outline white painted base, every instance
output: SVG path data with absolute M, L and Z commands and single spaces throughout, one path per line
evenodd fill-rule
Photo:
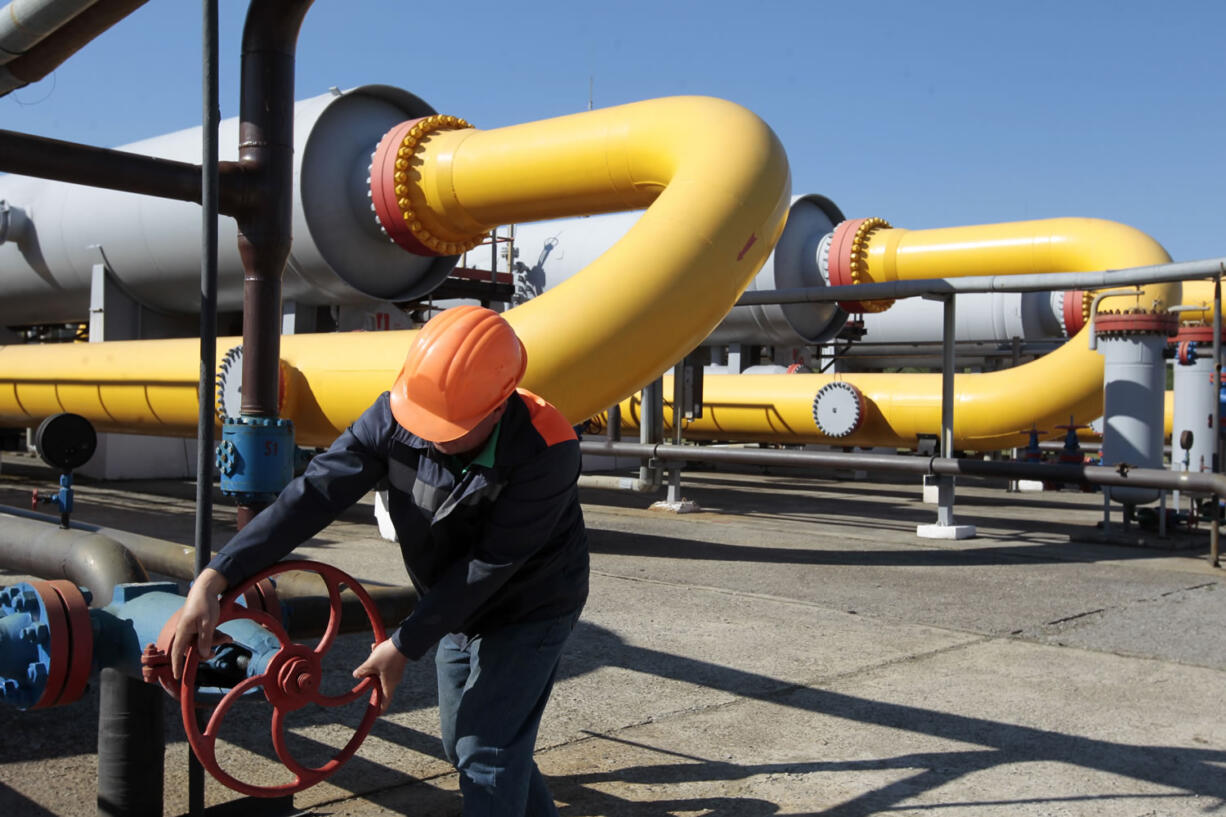
M 974 525 L 958 525 L 922 524 L 917 526 L 917 536 L 921 538 L 957 540 L 972 538 L 976 536 L 976 529 Z
M 183 479 L 196 477 L 196 440 L 192 438 L 177 438 L 115 433 L 99 433 L 97 449 L 90 461 L 75 472 L 80 475 L 103 480 L 150 479 Z
M 684 499 L 677 502 L 659 501 L 653 503 L 649 507 L 650 510 L 656 510 L 677 513 L 689 513 L 698 512 L 700 508 L 697 503 Z
M 396 531 L 391 521 L 388 509 L 388 491 L 383 491 L 375 491 L 374 513 L 377 523 L 380 536 L 386 540 L 396 542 L 398 538 Z
M 1016 480 L 1016 492 L 1041 492 L 1045 490 L 1043 481 L 1033 480 Z

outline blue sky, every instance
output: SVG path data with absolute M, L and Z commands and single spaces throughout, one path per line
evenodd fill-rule
M 1226 1 L 958 2 L 694 1 L 617 2 L 419 3 L 402 0 L 315 0 L 300 37 L 296 97 L 372 82 L 401 85 L 437 108 L 489 128 L 584 110 L 591 90 L 596 107 L 677 94 L 704 94 L 730 99 L 756 112 L 778 132 L 791 160 L 794 191 L 828 194 L 849 217 L 881 216 L 900 228 L 924 228 L 1065 216 L 1103 217 L 1132 225 L 1159 240 L 1177 261 L 1226 255 L 1226 59 L 1221 50 Z M 5 128 L 110 147 L 200 123 L 200 8 L 193 0 L 152 0 L 39 83 L 0 99 L 0 120 Z M 239 42 L 246 2 L 221 0 L 222 114 L 237 114 Z

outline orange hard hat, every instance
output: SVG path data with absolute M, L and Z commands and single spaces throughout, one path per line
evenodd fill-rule
M 409 348 L 404 365 L 391 390 L 390 404 L 393 415 L 399 424 L 417 436 L 432 442 L 449 442 L 467 434 L 510 396 L 523 376 L 527 361 L 524 347 L 512 328 L 501 315 L 489 309 L 476 306 L 460 306 L 445 310 L 430 320 L 420 331 Z

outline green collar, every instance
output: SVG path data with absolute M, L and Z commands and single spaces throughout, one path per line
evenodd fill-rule
M 478 465 L 489 468 L 493 467 L 495 459 L 495 454 L 500 434 L 501 420 L 496 424 L 480 453 L 471 461 L 469 465 Z
M 501 419 L 493 429 L 482 449 L 475 457 L 466 464 L 458 457 L 450 454 L 447 458 L 448 469 L 458 476 L 465 473 L 474 466 L 480 466 L 492 469 L 495 459 L 495 454 L 500 434 L 501 424 Z

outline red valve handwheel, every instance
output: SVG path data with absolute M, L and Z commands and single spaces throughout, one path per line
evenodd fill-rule
M 367 592 L 355 580 L 337 568 L 316 562 L 289 561 L 276 564 L 226 592 L 221 599 L 218 624 L 240 618 L 250 618 L 271 632 L 282 645 L 261 675 L 248 677 L 228 691 L 216 705 L 203 732 L 197 726 L 195 681 L 199 660 L 195 647 L 188 647 L 179 696 L 182 718 L 188 741 L 204 768 L 222 784 L 253 797 L 280 797 L 298 792 L 325 779 L 353 755 L 372 727 L 381 709 L 382 693 L 376 677 L 367 677 L 342 696 L 326 696 L 319 692 L 322 656 L 329 650 L 339 630 L 341 619 L 340 589 L 347 586 L 360 600 L 378 643 L 386 637 L 374 603 Z M 215 748 L 220 726 L 231 706 L 250 690 L 260 686 L 273 708 L 271 724 L 273 746 L 280 761 L 295 775 L 295 782 L 277 786 L 258 786 L 240 781 L 226 773 L 216 761 Z M 330 617 L 323 636 L 314 648 L 291 642 L 280 620 L 263 610 L 245 608 L 236 603 L 243 594 L 268 577 L 294 570 L 318 573 L 324 581 L 330 598 Z M 313 768 L 303 766 L 290 755 L 285 738 L 285 715 L 311 703 L 329 707 L 344 706 L 369 693 L 370 697 L 364 717 L 347 744 L 324 765 Z

